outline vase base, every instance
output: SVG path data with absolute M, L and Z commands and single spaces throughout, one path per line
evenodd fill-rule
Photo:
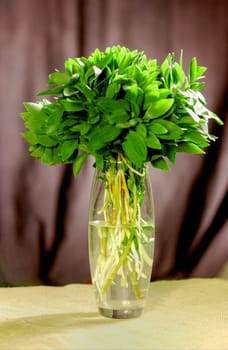
M 103 308 L 99 308 L 99 311 L 102 316 L 115 319 L 123 319 L 136 318 L 140 316 L 142 314 L 143 308 L 131 309 L 128 310 L 124 309 L 113 309 Z

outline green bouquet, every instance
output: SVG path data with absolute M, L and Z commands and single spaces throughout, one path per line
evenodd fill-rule
M 65 63 L 65 72 L 56 71 L 49 75 L 48 85 L 52 87 L 38 94 L 54 96 L 51 101 L 44 99 L 35 103 L 31 102 L 24 103 L 26 111 L 21 114 L 27 130 L 24 134 L 24 138 L 28 141 L 30 155 L 40 159 L 44 163 L 51 165 L 62 163 L 72 163 L 74 174 L 77 175 L 88 155 L 92 155 L 96 159 L 95 166 L 104 171 L 105 160 L 116 159 L 117 155 L 121 154 L 127 162 L 141 172 L 146 162 L 150 163 L 155 167 L 164 170 L 168 170 L 167 158 L 171 163 L 175 163 L 176 152 L 199 153 L 204 153 L 203 149 L 209 145 L 210 141 L 216 138 L 208 133 L 208 119 L 214 119 L 221 125 L 221 120 L 206 107 L 206 101 L 200 91 L 204 86 L 202 79 L 207 68 L 197 65 L 196 57 L 191 60 L 188 76 L 183 70 L 182 57 L 177 63 L 173 54 L 169 54 L 160 67 L 155 59 L 147 59 L 144 53 L 136 50 L 132 51 L 124 47 L 114 46 L 102 52 L 96 49 L 90 57 L 70 58 Z

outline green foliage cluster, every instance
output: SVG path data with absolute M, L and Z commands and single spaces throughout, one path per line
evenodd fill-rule
M 29 145 L 29 150 L 31 155 L 50 165 L 62 163 L 72 163 L 75 176 L 79 173 L 80 169 L 88 155 L 94 156 L 96 161 L 95 166 L 103 171 L 105 160 L 116 159 L 118 154 L 123 155 L 128 162 L 138 170 L 142 170 L 145 164 L 149 162 L 155 167 L 165 170 L 169 169 L 167 162 L 175 163 L 176 152 L 204 153 L 203 149 L 215 138 L 208 133 L 208 122 L 211 117 L 221 124 L 221 120 L 206 107 L 206 101 L 200 91 L 204 85 L 201 81 L 206 68 L 198 65 L 196 58 L 191 59 L 188 76 L 183 70 L 182 57 L 177 63 L 173 54 L 169 54 L 160 67 L 155 59 L 148 59 L 143 52 L 133 51 L 121 46 L 114 46 L 102 52 L 96 49 L 90 57 L 70 58 L 65 63 L 65 72 L 56 71 L 49 75 L 48 84 L 51 88 L 38 94 L 38 96 L 55 96 L 50 100 L 44 99 L 35 103 L 31 102 L 24 103 L 26 111 L 21 114 L 27 131 L 23 134 Z

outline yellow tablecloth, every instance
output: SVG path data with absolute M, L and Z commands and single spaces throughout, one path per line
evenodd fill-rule
M 98 315 L 92 286 L 86 285 L 70 285 L 63 287 L 48 287 L 44 286 L 32 287 L 0 288 L 0 349 L 24 349 L 92 349 L 101 350 L 134 349 L 141 350 L 190 349 L 194 350 L 209 349 L 213 350 L 228 349 L 228 281 L 221 279 L 189 279 L 189 280 L 153 282 L 150 287 L 148 302 L 143 314 L 139 319 L 123 320 L 111 320 Z

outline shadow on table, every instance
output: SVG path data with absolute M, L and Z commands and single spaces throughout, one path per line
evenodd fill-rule
M 18 337 L 18 338 L 36 334 L 36 336 L 45 336 L 45 334 L 52 334 L 57 333 L 62 334 L 72 330 L 73 328 L 77 333 L 77 330 L 89 328 L 95 328 L 100 326 L 105 325 L 111 322 L 118 322 L 118 320 L 113 320 L 106 318 L 101 318 L 97 312 L 90 312 L 92 313 L 84 312 L 80 312 L 78 313 L 70 313 L 50 314 L 37 316 L 33 316 L 17 318 L 13 320 L 3 322 L 0 324 L 0 328 L 1 340 L 3 340 L 2 336 L 6 339 L 11 339 L 11 337 Z

